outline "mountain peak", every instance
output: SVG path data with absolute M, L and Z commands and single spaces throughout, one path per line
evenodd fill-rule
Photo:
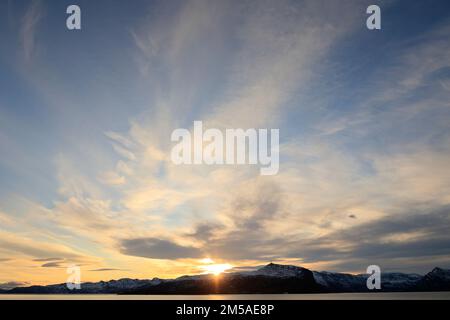
M 272 263 L 272 262 L 264 266 L 257 270 L 268 269 L 306 269 L 304 268 L 299 266 L 291 265 L 287 265 Z
M 450 279 L 450 269 L 445 269 L 437 267 L 435 267 L 432 271 L 427 274 L 426 273 L 426 277 L 431 278 L 439 278 L 446 279 L 448 282 Z
M 439 273 L 447 272 L 450 270 L 446 270 L 444 269 L 439 267 L 435 267 L 430 273 L 436 274 Z
M 307 273 L 311 271 L 302 267 L 297 266 L 293 265 L 282 265 L 280 264 L 270 263 L 265 266 L 259 269 L 254 274 L 270 276 L 285 277 L 294 277 L 303 276 Z

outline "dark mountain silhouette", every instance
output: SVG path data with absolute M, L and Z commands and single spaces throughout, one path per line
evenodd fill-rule
M 224 274 L 219 277 L 211 275 L 178 278 L 174 281 L 166 281 L 156 285 L 147 285 L 137 289 L 131 290 L 126 293 L 141 294 L 248 294 L 281 293 L 303 293 L 320 292 L 321 288 L 314 279 L 313 272 L 307 269 L 299 267 L 270 264 L 258 270 L 250 272 L 234 273 Z
M 419 291 L 449 291 L 450 285 L 450 270 L 442 269 L 437 267 L 420 279 L 417 286 Z
M 59 294 L 72 293 L 84 294 L 91 293 L 108 294 L 112 293 L 125 294 L 253 294 L 306 293 L 351 292 L 368 292 L 366 282 L 369 275 L 365 274 L 354 275 L 350 274 L 312 271 L 298 266 L 282 265 L 271 263 L 254 271 L 224 273 L 218 276 L 206 274 L 191 276 L 184 276 L 174 279 L 162 279 L 156 278 L 149 280 L 127 279 L 82 283 L 80 290 L 69 290 L 65 284 L 60 284 L 45 286 L 18 287 L 1 293 Z M 423 276 L 416 274 L 390 273 L 381 273 L 381 291 L 390 292 L 425 291 L 450 291 L 450 270 L 436 268 Z

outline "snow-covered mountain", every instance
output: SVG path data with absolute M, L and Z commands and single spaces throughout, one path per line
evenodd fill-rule
M 260 275 L 265 276 L 285 278 L 290 277 L 303 277 L 312 272 L 307 269 L 301 267 L 290 265 L 283 265 L 271 263 L 267 265 L 254 271 L 242 272 L 239 274 L 250 276 Z
M 161 279 L 155 278 L 151 280 L 127 279 L 82 283 L 81 290 L 68 290 L 65 284 L 60 284 L 45 286 L 20 287 L 0 293 L 110 293 L 147 294 L 197 294 L 220 293 L 302 293 L 335 292 L 364 292 L 368 291 L 366 284 L 368 274 L 351 275 L 351 274 L 313 271 L 297 266 L 275 264 L 271 263 L 256 270 L 252 271 L 225 273 L 218 277 L 208 274 L 189 276 L 184 276 L 174 279 Z M 392 273 L 381 273 L 381 291 L 450 291 L 450 270 L 436 268 L 424 276 L 416 274 Z
M 165 280 L 155 278 L 151 280 L 146 280 L 123 278 L 124 279 L 95 282 L 83 282 L 80 290 L 68 290 L 66 283 L 53 285 L 41 286 L 18 287 L 8 291 L 8 293 L 45 293 L 52 294 L 75 293 L 93 294 L 100 293 L 118 293 L 132 289 L 135 289 L 147 285 L 158 285 Z
M 313 274 L 315 280 L 320 286 L 324 288 L 328 291 L 337 292 L 341 292 L 362 291 L 366 289 L 366 278 L 362 275 L 355 275 L 342 273 L 320 272 L 314 271 Z
M 414 290 L 420 280 L 421 280 L 423 276 L 418 274 L 414 274 L 392 273 L 382 273 L 381 278 L 382 290 L 387 291 L 410 291 Z M 365 279 L 367 279 L 367 275 L 365 275 Z
M 328 291 L 335 292 L 357 292 L 368 291 L 366 284 L 367 279 L 369 275 L 367 274 L 360 274 L 356 275 L 341 273 L 321 272 L 313 271 L 315 281 Z M 422 276 L 417 274 L 389 273 L 381 273 L 381 290 L 386 291 L 412 291 L 414 288 L 422 278 Z
M 435 267 L 432 271 L 428 273 L 422 278 L 420 280 L 418 284 L 420 291 L 448 291 L 450 287 L 450 269 L 444 269 Z

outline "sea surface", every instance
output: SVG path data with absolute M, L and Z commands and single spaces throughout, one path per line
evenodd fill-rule
M 0 294 L 0 300 L 450 300 L 450 292 L 418 292 L 396 293 L 382 293 L 341 293 L 319 294 L 251 294 L 197 295 L 125 295 L 103 294 L 10 294 Z

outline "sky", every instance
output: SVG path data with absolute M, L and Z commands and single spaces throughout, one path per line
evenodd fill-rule
M 225 264 L 238 268 L 259 266 L 271 262 L 293 264 L 316 270 L 364 273 L 368 265 L 379 265 L 381 270 L 426 273 L 436 266 L 450 268 L 450 3 L 444 0 L 424 1 L 264 1 L 123 1 L 9 0 L 0 2 L 0 285 L 6 287 L 16 284 L 45 284 L 66 282 L 68 265 L 81 265 L 83 282 L 124 278 L 167 278 L 203 272 L 208 265 Z M 280 130 L 280 165 L 278 175 L 262 176 L 254 165 L 175 165 L 170 158 L 172 130 L 191 127 L 196 119 L 209 128 L 276 128 Z M 66 29 L 66 8 L 73 3 L 81 7 L 81 30 Z M 375 2 L 381 7 L 381 30 L 366 29 L 367 7 Z

